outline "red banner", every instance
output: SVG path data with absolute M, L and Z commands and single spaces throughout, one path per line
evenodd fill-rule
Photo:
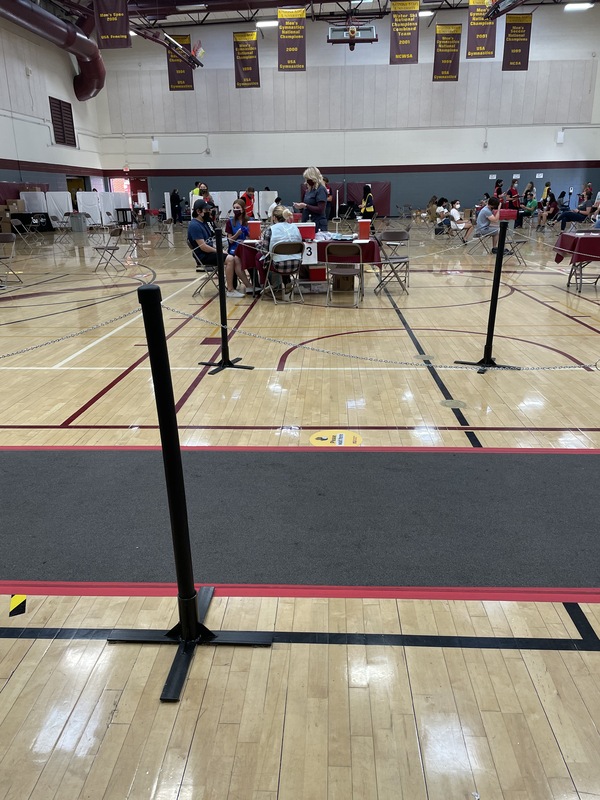
M 234 65 L 235 81 L 236 88 L 259 88 L 260 84 L 257 31 L 245 32 L 233 33 L 234 53 Z
M 398 0 L 391 3 L 390 59 L 389 64 L 405 64 L 418 63 L 419 9 L 419 0 Z
M 129 30 L 129 22 L 127 0 L 94 0 L 94 12 L 98 47 L 104 49 L 127 48 L 131 47 L 131 42 Z
M 433 72 L 433 81 L 458 81 L 460 57 L 460 48 L 462 29 L 462 24 L 456 25 L 436 25 L 435 46 Z
M 193 69 L 173 52 L 167 49 L 167 59 L 169 86 L 169 91 L 194 91 L 193 76 Z M 170 37 L 187 50 L 191 52 L 191 35 L 173 35 Z
M 304 7 L 295 9 L 278 9 L 278 71 L 306 71 L 306 39 L 305 35 L 306 19 L 306 11 Z
M 506 14 L 506 21 L 505 36 L 502 71 L 524 71 L 528 69 L 532 22 L 532 14 Z
M 489 58 L 495 58 L 496 24 L 495 20 L 489 20 L 484 17 L 488 7 L 486 0 L 469 0 L 469 6 L 466 59 Z

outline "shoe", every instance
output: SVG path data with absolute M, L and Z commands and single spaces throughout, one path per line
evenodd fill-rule
M 261 289 L 258 285 L 254 287 L 246 287 L 245 292 L 247 294 L 253 294 L 260 295 L 261 291 Z
M 196 272 L 200 273 L 201 272 L 205 272 L 205 269 L 206 268 L 197 266 L 196 268 Z
M 232 290 L 234 291 L 227 291 L 226 293 L 227 297 L 234 298 L 244 298 L 246 295 L 236 290 Z
M 508 256 L 513 254 L 513 251 L 509 249 L 505 248 L 503 252 L 504 255 Z
M 498 248 L 494 247 L 491 249 L 491 253 L 493 254 L 497 254 L 498 250 Z

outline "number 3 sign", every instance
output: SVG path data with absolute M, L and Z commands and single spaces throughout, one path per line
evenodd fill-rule
M 317 252 L 317 246 L 316 242 L 305 242 L 302 260 L 303 265 L 315 265 L 318 263 Z

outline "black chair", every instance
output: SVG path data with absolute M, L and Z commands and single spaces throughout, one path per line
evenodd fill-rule
M 410 260 L 409 255 L 409 232 L 403 231 L 387 231 L 380 234 L 381 248 L 381 262 L 378 266 L 379 272 L 379 281 L 374 290 L 376 294 L 380 292 L 394 280 L 398 282 L 403 291 L 408 294 Z

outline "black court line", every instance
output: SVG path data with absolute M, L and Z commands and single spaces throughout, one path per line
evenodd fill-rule
M 600 652 L 600 640 L 578 603 L 563 603 L 564 607 L 582 639 L 462 636 L 440 635 L 295 632 L 272 632 L 273 643 L 410 647 L 448 648 L 501 650 Z M 141 632 L 149 638 L 165 636 L 164 644 L 178 644 L 178 642 L 167 638 L 165 630 L 68 628 L 0 628 L 0 639 L 81 640 L 104 640 L 117 635 L 139 636 Z M 231 631 L 232 635 L 239 635 L 239 631 Z M 223 631 L 223 636 L 227 635 L 229 631 Z
M 420 355 L 424 355 L 425 351 L 421 345 L 417 337 L 387 288 L 386 287 L 385 293 L 405 330 Z M 440 390 L 445 400 L 454 400 L 450 392 L 438 372 L 429 360 L 424 360 L 424 363 L 427 367 L 429 373 Z M 470 428 L 468 421 L 460 409 L 450 408 L 461 427 Z M 476 434 L 471 430 L 465 430 L 465 435 L 472 446 L 480 448 L 483 446 Z

